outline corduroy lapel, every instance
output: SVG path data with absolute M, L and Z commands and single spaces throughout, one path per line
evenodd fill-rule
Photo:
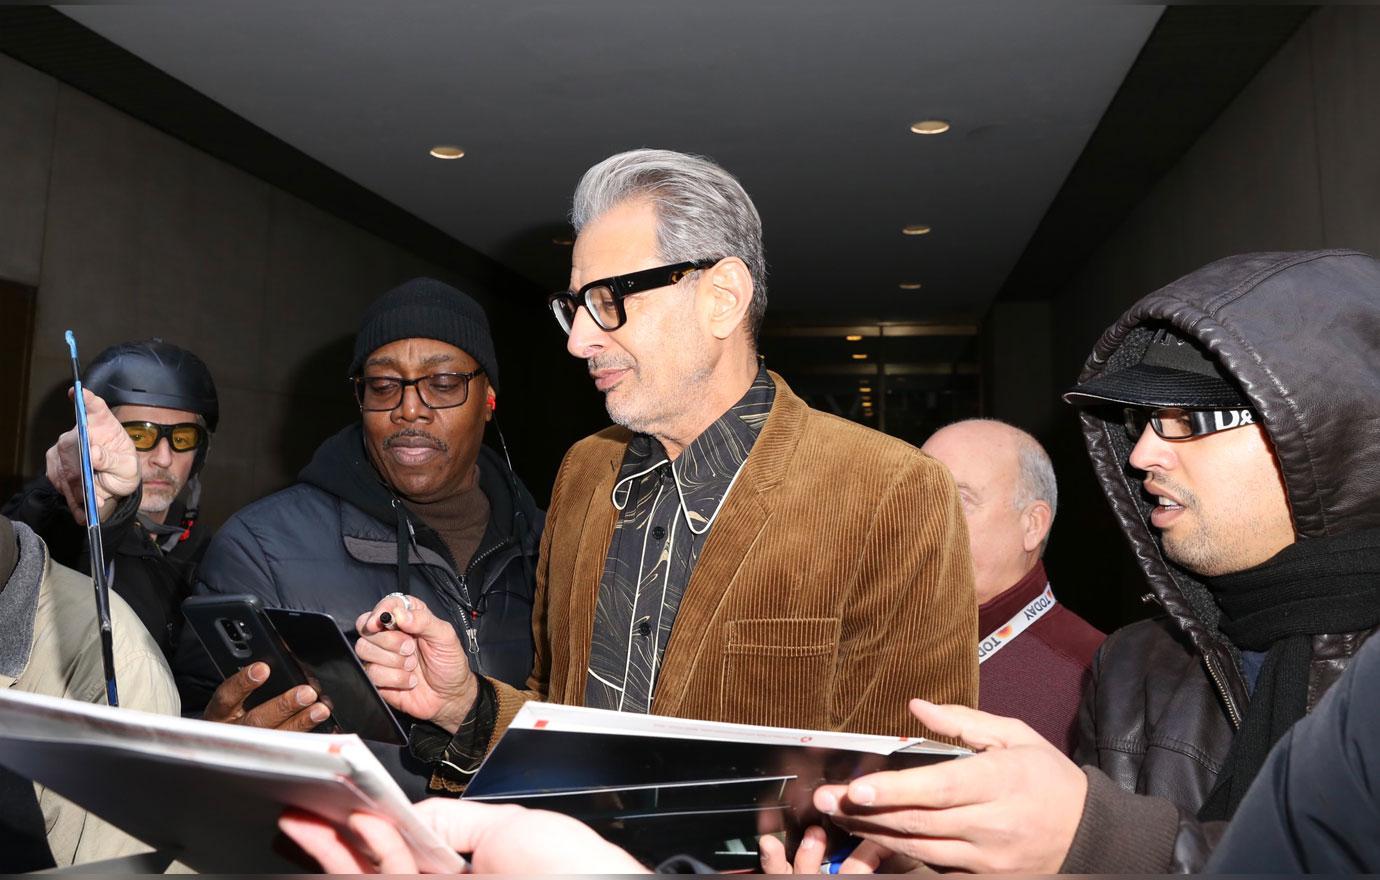
M 614 445 L 606 470 L 601 467 L 602 475 L 591 492 L 579 536 L 579 544 L 573 567 L 568 607 L 570 616 L 569 639 L 569 664 L 565 681 L 566 692 L 558 698 L 553 695 L 547 699 L 574 705 L 582 705 L 592 640 L 594 620 L 601 580 L 617 517 L 611 498 L 626 443 Z
M 719 512 L 684 593 L 663 658 L 654 694 L 653 713 L 664 715 L 676 715 L 703 651 L 710 626 L 753 544 L 770 519 L 776 488 L 780 485 L 796 449 L 808 408 L 776 373 L 769 373 L 776 385 L 776 395 L 770 413 L 750 453 L 743 470 Z

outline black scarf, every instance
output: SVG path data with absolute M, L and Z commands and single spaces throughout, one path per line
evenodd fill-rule
M 1306 713 L 1313 635 L 1368 630 L 1380 623 L 1380 530 L 1369 530 L 1299 541 L 1256 568 L 1215 578 L 1208 584 L 1223 612 L 1218 627 L 1239 649 L 1268 652 L 1248 706 L 1217 782 L 1197 816 L 1202 820 L 1230 819 L 1275 742 Z

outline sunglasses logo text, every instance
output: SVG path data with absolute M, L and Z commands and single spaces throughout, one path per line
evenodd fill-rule
M 1254 423 L 1253 415 L 1250 409 L 1233 410 L 1214 410 L 1212 414 L 1215 430 L 1224 430 Z

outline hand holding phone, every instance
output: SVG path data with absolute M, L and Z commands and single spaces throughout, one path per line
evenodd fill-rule
M 267 728 L 302 731 L 313 731 L 329 718 L 330 711 L 262 613 L 262 606 L 256 597 L 211 595 L 188 598 L 182 611 L 224 679 L 202 714 L 205 720 Z
M 184 614 L 225 679 L 203 715 L 208 720 L 296 730 L 311 730 L 330 715 L 329 732 L 358 733 L 362 738 L 401 745 L 407 742 L 406 734 L 365 673 L 353 649 L 333 618 L 325 614 L 264 607 L 254 595 L 194 596 L 183 603 Z
M 256 661 L 228 678 L 217 688 L 203 713 L 203 720 L 291 731 L 316 731 L 335 732 L 334 726 L 323 727 L 330 717 L 330 710 L 310 685 L 298 685 L 273 697 L 265 683 L 272 676 L 268 663 Z M 254 708 L 247 708 L 251 700 L 255 701 Z

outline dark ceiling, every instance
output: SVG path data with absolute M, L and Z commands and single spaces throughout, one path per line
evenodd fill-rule
M 171 134 L 474 280 L 492 293 L 539 302 L 544 291 L 564 285 L 569 260 L 563 216 L 573 184 L 584 167 L 617 150 L 649 144 L 704 152 L 740 176 L 764 216 L 773 295 L 763 351 L 819 407 L 876 424 L 918 441 L 936 424 L 981 410 L 977 326 L 993 299 L 1047 299 L 1174 163 L 1311 11 L 1307 6 L 1076 4 L 1023 0 L 928 3 L 857 0 L 848 4 L 775 0 L 668 5 L 617 0 L 498 2 L 309 0 L 0 7 L 0 49 Z M 928 117 L 952 122 L 945 135 L 917 136 L 908 125 Z M 426 155 L 436 143 L 459 143 L 468 155 L 449 163 Z M 927 236 L 902 236 L 909 222 L 932 226 Z
M 522 3 L 278 1 L 78 6 L 0 6 L 0 49 L 343 217 L 501 289 L 524 277 L 539 291 L 564 282 L 567 253 L 557 244 L 570 188 L 583 166 L 614 150 L 647 143 L 704 151 L 743 177 L 766 219 L 774 320 L 790 324 L 980 319 L 992 297 L 1046 298 L 1203 130 L 1312 8 L 1299 6 L 1146 6 L 1027 2 L 923 3 L 702 3 L 680 8 L 618 0 Z M 908 122 L 928 116 L 949 119 L 953 130 L 932 138 L 910 134 Z M 425 148 L 440 141 L 460 141 L 469 154 L 455 163 L 430 159 Z M 907 238 L 898 229 L 913 221 L 934 227 L 929 235 Z M 921 290 L 899 290 L 901 280 L 923 282 Z
M 864 314 L 894 320 L 982 314 L 1014 265 L 1161 15 L 1159 6 L 987 0 L 972 2 L 713 0 L 674 4 L 608 0 L 499 2 L 316 0 L 244 0 L 232 3 L 89 4 L 57 7 L 65 14 L 264 130 L 438 229 L 549 289 L 566 284 L 568 253 L 557 244 L 571 190 L 583 169 L 611 153 L 637 146 L 662 146 L 708 154 L 740 177 L 764 217 L 774 313 Z M 910 123 L 935 116 L 953 123 L 946 135 L 916 136 Z M 430 146 L 462 145 L 466 157 L 446 163 L 428 156 Z M 902 236 L 905 224 L 928 224 L 928 236 Z M 908 279 L 923 283 L 917 292 L 897 288 Z

